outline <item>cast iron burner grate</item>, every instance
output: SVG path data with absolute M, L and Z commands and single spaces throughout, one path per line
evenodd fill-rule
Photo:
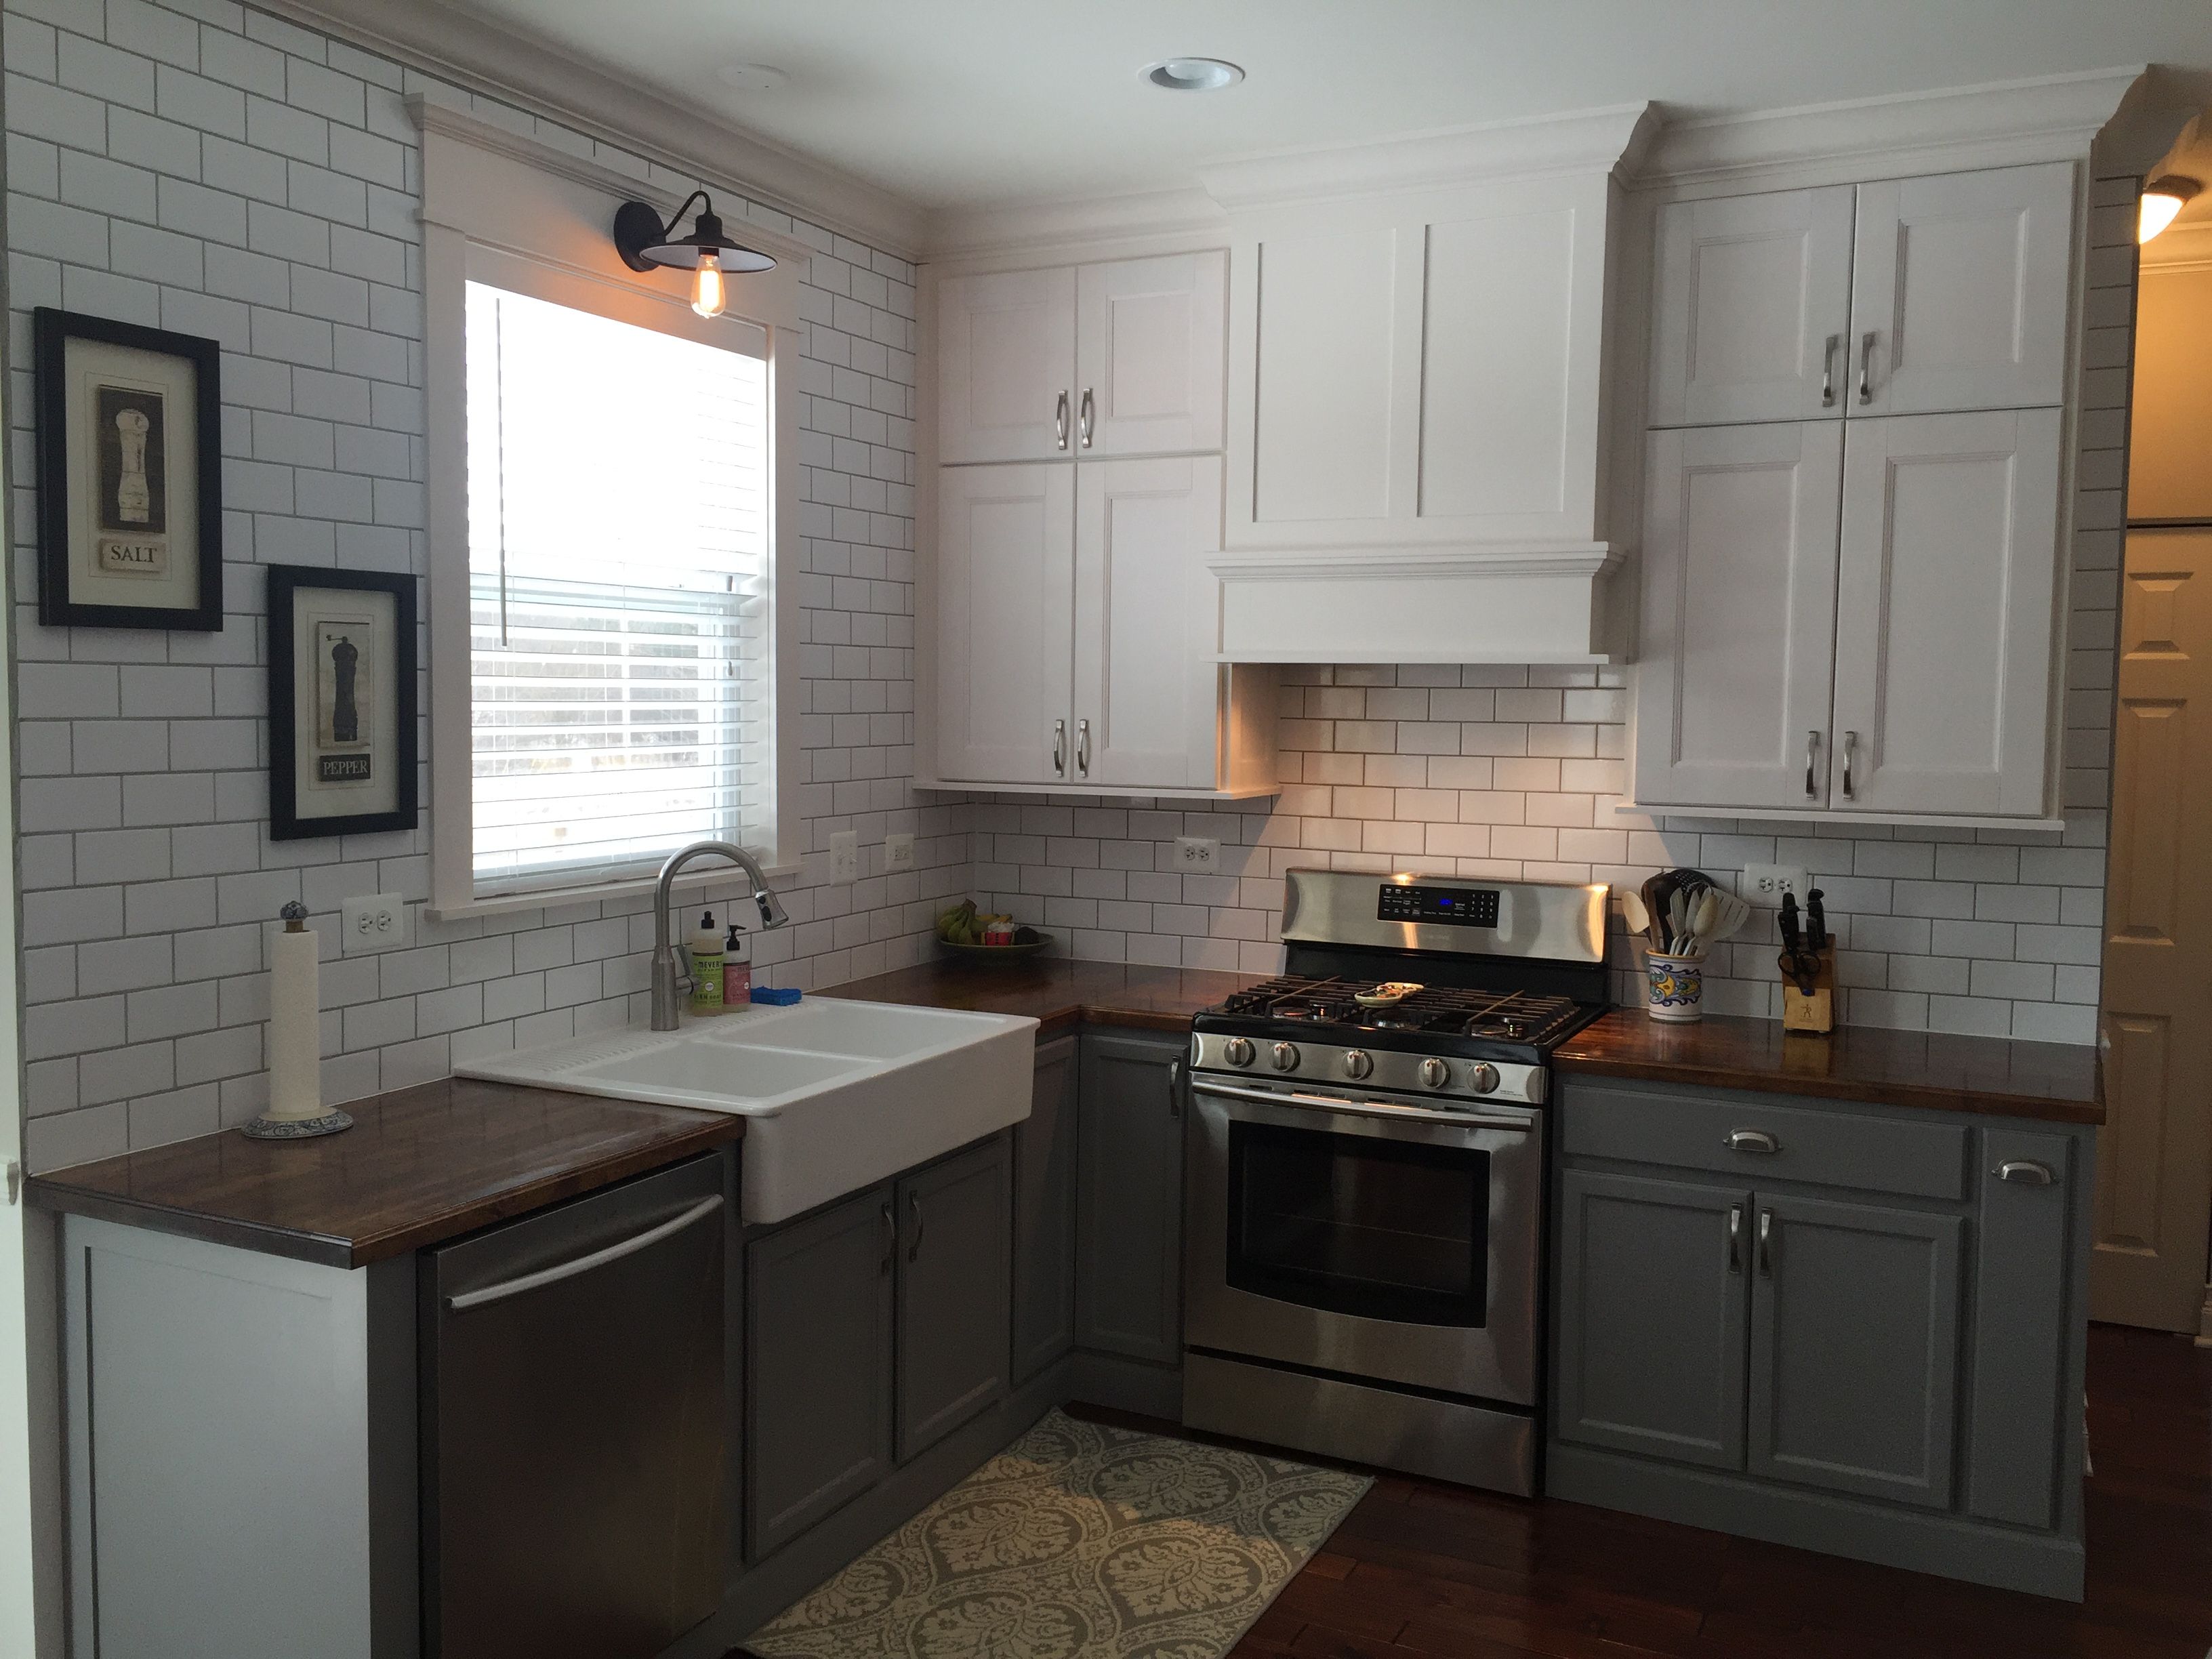
M 1583 1006 L 1568 998 L 1429 986 L 1395 1005 L 1375 1008 L 1358 1004 L 1355 995 L 1374 989 L 1372 980 L 1284 975 L 1233 994 L 1212 1012 L 1218 1014 L 1322 1025 L 1340 1025 L 1382 1030 L 1425 1031 L 1542 1044 L 1579 1020 Z

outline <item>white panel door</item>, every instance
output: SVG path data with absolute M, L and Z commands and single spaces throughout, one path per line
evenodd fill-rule
M 2072 163 L 2057 163 L 1887 181 L 1859 186 L 1853 276 L 1850 413 L 1877 415 L 2060 404 L 2064 400 L 2068 306 L 2075 186 Z
M 1826 799 L 1843 422 L 1830 421 L 1655 432 L 1650 440 L 1643 558 L 1644 617 L 1637 679 L 1636 793 L 1639 803 L 1740 808 L 1822 806 Z
M 937 680 L 939 770 L 943 778 L 983 782 L 1050 783 L 1068 770 L 1076 468 L 1071 465 L 1009 465 L 941 470 L 939 487 Z
M 1082 456 L 1107 456 L 1218 450 L 1223 441 L 1227 253 L 1214 252 L 1085 264 L 1077 271 L 1077 447 Z
M 1840 186 L 1669 204 L 1659 213 L 1648 419 L 1655 427 L 1811 418 L 1843 412 L 1849 343 L 1854 189 Z
M 1837 659 L 1831 805 L 1847 811 L 2039 816 L 2046 811 L 2061 424 L 2057 409 L 1903 417 L 1850 423 L 1847 434 L 1836 631 Z
M 1206 562 L 1220 547 L 1221 463 L 1206 457 L 1103 462 L 1079 467 L 1076 532 L 1075 738 L 1073 781 L 1116 787 L 1217 787 L 1220 666 L 1213 661 L 1218 624 L 1218 583 Z
M 948 464 L 1049 459 L 1073 454 L 1076 272 L 1070 267 L 947 278 L 939 289 L 938 328 L 939 459 Z

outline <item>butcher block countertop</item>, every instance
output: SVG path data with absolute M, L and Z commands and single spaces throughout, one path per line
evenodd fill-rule
M 740 1139 L 745 1122 L 737 1115 L 618 1101 L 485 1081 L 451 1079 L 343 1104 L 356 1124 L 340 1134 L 303 1141 L 259 1141 L 230 1130 L 38 1176 L 27 1182 L 27 1196 L 43 1206 L 347 1269 L 403 1254 Z
M 1553 1057 L 1561 1073 L 1634 1079 L 2094 1125 L 2105 1121 L 2096 1054 L 2091 1047 L 1863 1028 L 1843 1028 L 1827 1037 L 1785 1034 L 1778 1022 L 1718 1018 L 1681 1026 L 1653 1022 L 1639 1009 L 1616 1010 L 1568 1042 Z M 1041 1019 L 1040 1041 L 1066 1034 L 1082 1023 L 1174 1032 L 1187 1030 L 1194 1014 L 1262 978 L 1259 975 L 1032 957 L 1017 965 L 944 959 L 830 988 L 824 995 L 1032 1016 Z

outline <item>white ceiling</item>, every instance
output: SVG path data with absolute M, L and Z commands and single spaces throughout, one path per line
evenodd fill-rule
M 1846 100 L 2148 62 L 2212 73 L 2212 0 L 445 0 L 454 8 L 526 34 L 933 210 L 1184 185 L 1199 161 L 1277 147 L 1346 141 L 1651 99 L 1674 118 Z M 1157 58 L 1186 53 L 1227 57 L 1250 71 L 1244 85 L 1213 94 L 1173 94 L 1139 82 L 1139 70 Z M 717 71 L 747 61 L 780 66 L 790 79 L 770 93 L 735 92 Z

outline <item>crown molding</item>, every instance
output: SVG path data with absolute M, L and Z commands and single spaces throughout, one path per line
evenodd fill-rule
M 2199 270 L 2212 267 L 2212 218 L 2173 224 L 2139 249 L 2140 272 L 2145 276 L 2162 272 Z
M 1206 240 L 1225 240 L 1226 216 L 1219 204 L 1195 185 L 1093 198 L 1024 199 L 976 208 L 945 210 L 931 217 L 926 246 L 931 261 L 943 263 L 1009 253 L 1036 257 L 1076 255 L 1109 243 L 1119 250 L 1136 242 L 1171 241 L 1185 247 Z
M 426 0 L 253 0 L 263 10 L 386 54 L 410 67 L 479 92 L 509 100 L 572 125 L 594 138 L 907 259 L 917 257 L 923 240 L 924 211 L 899 196 L 743 128 L 716 111 L 680 100 L 478 16 Z
M 1741 186 L 1784 172 L 1803 182 L 1815 168 L 1843 180 L 1899 173 L 2083 157 L 2147 70 L 2142 64 L 2100 70 L 1680 122 L 1667 125 L 1650 149 L 1639 183 Z
M 1606 542 L 1503 541 L 1443 546 L 1364 547 L 1353 550 L 1263 550 L 1213 554 L 1206 562 L 1210 570 L 1225 580 L 1249 581 L 1330 580 L 1362 580 L 1372 578 L 1493 577 L 1531 574 L 1595 576 L 1607 574 L 1622 563 L 1622 556 Z

